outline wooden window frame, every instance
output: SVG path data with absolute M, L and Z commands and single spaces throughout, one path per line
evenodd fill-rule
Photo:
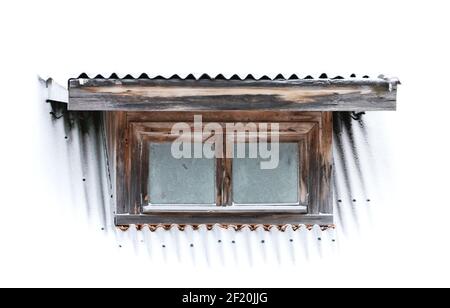
M 308 192 L 307 199 L 305 195 L 301 196 L 304 205 L 307 200 L 307 206 L 283 206 L 266 204 L 258 205 L 231 205 L 232 195 L 232 158 L 216 158 L 216 206 L 193 206 L 167 205 L 155 207 L 150 211 L 144 206 L 142 192 L 145 192 L 148 157 L 142 143 L 146 140 L 172 141 L 176 136 L 170 136 L 170 129 L 174 123 L 182 121 L 188 123 L 192 122 L 194 113 L 184 112 L 173 113 L 169 112 L 107 112 L 106 121 L 107 135 L 112 135 L 110 148 L 115 149 L 114 168 L 116 213 L 115 218 L 116 225 L 140 224 L 254 224 L 297 224 L 302 223 L 327 225 L 332 224 L 332 213 L 330 204 L 324 198 L 331 200 L 331 188 L 329 182 L 324 182 L 325 178 L 331 174 L 331 139 L 326 137 L 331 135 L 331 113 L 323 112 L 308 112 L 269 114 L 249 111 L 241 113 L 227 112 L 215 112 L 201 113 L 204 124 L 217 121 L 221 125 L 231 122 L 280 123 L 280 142 L 294 141 L 299 143 L 299 150 L 301 171 L 299 185 L 303 185 L 299 192 Z M 225 148 L 229 138 L 223 137 Z M 310 163 L 305 163 L 305 153 Z M 325 156 L 329 157 L 324 166 Z
M 292 210 L 303 213 L 309 213 L 310 201 L 315 203 L 315 198 L 313 184 L 308 175 L 309 171 L 317 167 L 318 129 L 316 123 L 306 122 L 289 122 L 285 123 L 277 123 L 279 126 L 279 132 L 278 137 L 280 143 L 287 142 L 296 142 L 299 150 L 298 165 L 299 170 L 298 177 L 299 181 L 298 186 L 298 200 L 296 204 L 288 205 L 275 205 L 268 203 L 260 204 L 259 206 L 271 207 L 271 209 L 282 208 L 286 211 Z M 224 205 L 229 206 L 250 207 L 255 205 L 244 204 L 240 204 L 233 202 L 233 197 L 232 184 L 233 179 L 232 168 L 234 158 L 225 158 L 224 181 L 228 183 L 225 187 L 223 202 Z M 230 140 L 230 134 L 227 132 L 225 139 L 225 149 L 232 149 L 232 143 L 237 143 L 237 140 Z M 254 141 L 258 142 L 262 141 L 260 136 L 252 136 L 248 133 L 245 137 L 245 142 Z M 270 135 L 269 135 L 266 141 L 270 141 Z
M 143 203 L 149 201 L 149 194 L 147 191 L 149 160 L 148 146 L 144 143 L 151 142 L 171 142 L 180 137 L 180 135 L 171 134 L 171 128 L 177 122 L 137 122 L 129 124 L 132 138 L 131 144 L 130 177 L 126 180 L 130 181 L 132 201 L 139 208 L 138 213 L 144 213 L 146 205 Z M 223 162 L 223 158 L 217 157 L 215 159 L 216 170 L 215 206 L 221 206 L 221 177 Z M 178 204 L 167 204 L 162 205 L 152 205 L 153 209 L 160 207 L 164 210 L 172 210 L 168 207 L 175 208 L 181 208 L 188 209 L 194 206 L 200 209 L 202 205 Z M 206 138 L 202 137 L 202 143 Z M 217 152 L 223 149 L 216 149 Z M 210 205 L 203 205 L 210 208 Z M 193 140 L 188 140 L 192 142 Z

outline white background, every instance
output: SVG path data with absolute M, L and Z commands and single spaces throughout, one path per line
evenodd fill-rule
M 450 18 L 448 1 L 245 1 L 70 1 L 19 1 L 0 3 L 0 104 L 1 108 L 0 193 L 0 286 L 118 286 L 126 283 L 130 286 L 247 286 L 251 287 L 274 286 L 449 286 L 450 261 L 449 140 L 449 102 L 448 94 Z M 64 86 L 68 77 L 73 77 L 84 71 L 92 74 L 118 72 L 172 74 L 204 73 L 229 75 L 235 73 L 257 75 L 283 73 L 345 75 L 352 73 L 374 75 L 382 74 L 400 77 L 398 111 L 389 115 L 388 141 L 395 147 L 395 155 L 389 157 L 397 176 L 396 194 L 398 199 L 389 211 L 378 217 L 380 227 L 349 244 L 333 258 L 311 262 L 293 269 L 280 266 L 251 267 L 235 269 L 167 266 L 148 263 L 145 259 L 119 254 L 104 241 L 79 225 L 76 220 L 58 221 L 58 200 L 45 176 L 52 173 L 47 147 L 36 115 L 41 112 L 37 102 L 36 76 L 53 77 Z

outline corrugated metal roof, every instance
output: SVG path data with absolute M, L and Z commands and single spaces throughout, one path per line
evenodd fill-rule
M 350 79 L 385 79 L 384 75 L 380 75 L 375 78 L 372 78 L 367 75 L 357 76 L 355 73 L 345 77 L 340 75 L 333 76 L 329 76 L 325 73 L 323 73 L 318 76 L 306 75 L 302 78 L 300 74 L 292 74 L 289 76 L 285 76 L 280 73 L 272 78 L 267 75 L 263 75 L 257 78 L 252 74 L 245 75 L 244 77 L 238 74 L 234 74 L 228 77 L 227 77 L 222 74 L 218 74 L 213 77 L 205 73 L 201 74 L 189 74 L 183 77 L 177 74 L 169 76 L 155 75 L 149 75 L 146 73 L 142 73 L 138 75 L 134 76 L 131 74 L 126 74 L 120 75 L 116 73 L 112 73 L 108 78 L 100 74 L 95 75 L 94 77 L 90 76 L 86 73 L 82 73 L 77 77 L 71 79 L 123 79 L 121 80 L 133 79 L 168 80 L 243 80 L 250 81 L 289 80 L 318 80 L 329 79 L 333 80 Z
M 194 231 L 203 228 L 209 231 L 215 228 L 219 228 L 228 229 L 236 231 L 240 231 L 247 228 L 251 231 L 254 231 L 259 229 L 264 231 L 277 230 L 283 232 L 290 228 L 294 231 L 303 228 L 309 231 L 313 229 L 314 225 L 291 224 L 277 225 L 248 224 L 237 225 L 229 224 L 209 224 L 191 225 L 169 224 L 156 224 L 158 225 L 146 224 L 143 225 L 139 224 L 134 225 L 118 226 L 118 229 L 125 232 L 129 230 L 134 228 L 138 231 L 141 231 L 147 228 L 152 232 L 162 229 L 168 231 L 172 229 L 176 229 L 180 231 L 184 231 L 188 227 L 192 228 Z M 323 225 L 319 226 L 322 231 L 335 227 L 335 225 L 330 225 L 326 226 Z

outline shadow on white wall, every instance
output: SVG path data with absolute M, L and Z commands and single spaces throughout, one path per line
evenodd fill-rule
M 108 162 L 105 150 L 105 142 L 101 116 L 94 112 L 67 112 L 67 104 L 47 101 L 48 87 L 52 81 L 38 78 L 42 108 L 48 111 L 40 113 L 43 125 L 51 138 L 52 149 L 47 152 L 54 156 L 56 175 L 50 181 L 54 181 L 55 193 L 61 197 L 61 207 L 70 208 L 80 220 L 87 222 L 79 228 L 89 228 L 93 232 L 102 232 L 117 249 L 132 251 L 139 256 L 148 256 L 152 261 L 189 263 L 194 265 L 205 264 L 209 266 L 237 264 L 248 265 L 273 263 L 282 264 L 286 263 L 295 264 L 309 260 L 330 257 L 338 251 L 341 239 L 359 234 L 372 224 L 371 212 L 373 208 L 383 204 L 383 188 L 390 185 L 387 164 L 380 152 L 384 146 L 380 132 L 380 122 L 382 122 L 382 113 L 375 112 L 356 118 L 349 113 L 334 113 L 334 205 L 336 229 L 321 230 L 318 225 L 309 230 L 305 226 L 294 230 L 290 225 L 280 230 L 275 227 L 266 230 L 261 226 L 252 231 L 249 225 L 237 230 L 216 225 L 209 231 L 205 225 L 195 229 L 187 225 L 182 232 L 178 227 L 149 229 L 147 226 L 138 231 L 133 225 L 125 232 L 116 228 L 113 223 L 113 211 L 111 189 L 108 172 Z

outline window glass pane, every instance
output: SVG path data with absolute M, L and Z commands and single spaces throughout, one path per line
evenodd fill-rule
M 233 161 L 233 173 L 232 188 L 233 202 L 239 204 L 281 203 L 297 203 L 299 199 L 298 195 L 299 179 L 299 148 L 298 143 L 279 143 L 279 162 L 277 167 L 273 169 L 261 169 L 260 162 L 271 160 L 269 159 L 261 159 L 259 154 L 257 158 L 249 158 L 249 145 L 246 143 L 246 158 L 234 158 Z M 237 152 L 237 144 L 235 144 L 235 157 Z M 271 155 L 278 155 L 275 151 Z M 271 149 L 269 143 L 267 148 Z
M 155 143 L 151 142 L 149 145 L 149 179 L 148 188 L 151 204 L 215 204 L 215 158 L 183 158 L 177 159 L 172 156 L 171 151 L 171 143 Z

